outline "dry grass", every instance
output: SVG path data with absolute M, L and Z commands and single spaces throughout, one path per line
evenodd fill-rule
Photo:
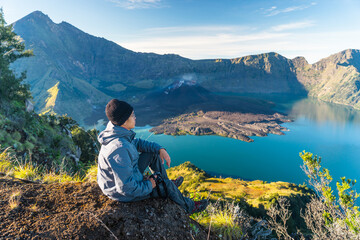
M 7 172 L 12 168 L 12 165 L 10 161 L 9 160 L 9 156 L 6 148 L 1 154 L 0 152 L 0 172 L 6 173 Z
M 42 177 L 42 182 L 47 183 L 55 183 L 72 182 L 81 182 L 82 180 L 78 175 L 72 176 L 69 175 L 65 173 L 55 174 L 57 173 L 49 172 L 51 173 L 44 174 Z
M 14 170 L 11 175 L 12 176 L 16 178 L 29 180 L 34 181 L 41 179 L 41 177 L 39 173 L 40 172 L 39 167 L 35 166 L 31 163 L 24 163 L 26 164 L 21 164 L 15 167 Z
M 217 201 L 214 203 L 210 203 L 206 210 L 202 212 L 197 214 L 193 214 L 191 217 L 198 222 L 210 230 L 214 231 L 218 235 L 220 239 L 270 239 L 271 231 L 268 227 L 265 220 L 260 219 L 256 219 L 248 215 L 239 205 L 234 202 L 228 202 Z
M 96 182 L 97 180 L 97 172 L 98 168 L 97 164 L 92 166 L 88 169 L 88 170 L 85 177 L 84 177 L 83 181 L 85 181 Z
M 9 207 L 12 209 L 14 209 L 18 207 L 20 203 L 21 195 L 21 191 L 19 190 L 17 190 L 13 192 L 10 197 L 9 202 Z
M 81 177 L 78 173 L 72 176 L 65 172 L 60 172 L 58 173 L 45 171 L 42 167 L 35 164 L 29 161 L 24 163 L 18 160 L 13 156 L 9 155 L 5 149 L 0 155 L 0 171 L 9 176 L 16 178 L 47 183 L 54 183 L 75 182 L 92 181 L 96 181 L 97 166 L 95 165 L 91 167 L 88 171 L 86 177 Z
M 36 202 L 35 204 L 32 204 L 29 208 L 31 211 L 36 212 L 39 210 L 39 205 L 38 207 Z

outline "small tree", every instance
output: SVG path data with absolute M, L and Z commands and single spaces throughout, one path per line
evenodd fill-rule
M 333 194 L 333 190 L 330 186 L 332 179 L 328 169 L 320 167 L 321 158 L 313 155 L 314 154 L 303 151 L 300 155 L 304 163 L 302 168 L 309 178 L 309 184 L 312 185 L 317 193 L 317 197 L 312 199 L 312 201 L 308 204 L 303 217 L 307 226 L 313 233 L 315 239 L 360 239 L 360 215 L 359 208 L 356 204 L 356 200 L 359 196 L 356 192 L 354 188 L 356 181 L 343 177 L 336 184 L 337 187 L 338 197 Z
M 328 169 L 321 167 L 321 158 L 310 153 L 303 151 L 300 155 L 304 164 L 301 168 L 309 178 L 309 183 L 314 189 L 316 194 L 307 205 L 302 217 L 304 218 L 307 228 L 311 231 L 313 239 L 360 239 L 360 213 L 359 208 L 356 204 L 356 200 L 359 196 L 356 192 L 354 188 L 356 181 L 342 177 L 340 181 L 336 183 L 338 196 L 334 195 L 330 184 L 333 179 Z M 271 218 L 269 222 L 271 227 L 281 239 L 294 239 L 287 233 L 286 224 L 289 215 L 288 206 L 282 199 L 277 206 L 273 206 L 268 213 Z M 282 220 L 279 223 L 278 219 Z
M 24 100 L 31 97 L 28 85 L 20 83 L 25 79 L 26 75 L 24 71 L 20 76 L 18 78 L 10 68 L 10 64 L 16 60 L 20 58 L 32 56 L 33 54 L 32 50 L 25 50 L 25 45 L 20 37 L 13 32 L 13 25 L 6 25 L 2 8 L 0 10 L 0 103 L 4 100 L 11 100 L 26 101 Z

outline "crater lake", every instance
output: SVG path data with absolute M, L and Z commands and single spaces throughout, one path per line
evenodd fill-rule
M 189 135 L 183 136 L 155 135 L 150 132 L 151 126 L 135 127 L 136 137 L 159 143 L 168 150 L 172 160 L 172 166 L 178 165 L 186 161 L 190 161 L 200 168 L 216 176 L 241 178 L 247 180 L 282 181 L 300 184 L 306 182 L 307 178 L 300 168 L 302 161 L 298 154 L 304 150 L 322 157 L 322 166 L 329 169 L 331 174 L 334 178 L 334 182 L 338 181 L 343 176 L 353 179 L 360 178 L 360 112 L 350 107 L 323 102 L 316 99 L 307 98 L 303 99 L 298 99 L 287 96 L 267 96 L 266 100 L 276 102 L 276 110 L 287 114 L 295 121 L 281 125 L 290 130 L 283 135 L 270 135 L 266 137 L 252 137 L 255 142 L 249 143 L 234 139 L 217 136 L 195 136 Z

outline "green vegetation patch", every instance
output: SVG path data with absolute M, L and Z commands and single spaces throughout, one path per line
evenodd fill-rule
M 280 196 L 289 197 L 298 196 L 303 197 L 301 196 L 308 197 L 313 193 L 310 189 L 305 186 L 297 185 L 292 183 L 282 182 L 275 182 L 267 183 L 260 180 L 250 181 L 246 181 L 238 179 L 228 178 L 215 178 L 208 175 L 205 172 L 189 162 L 185 162 L 185 163 L 167 170 L 170 179 L 174 179 L 179 176 L 184 176 L 184 182 L 179 188 L 183 193 L 187 194 L 196 192 L 203 198 L 207 198 L 210 190 L 210 200 L 215 201 L 220 197 L 230 201 L 242 198 L 250 205 L 256 208 L 267 208 Z
M 145 89 L 150 89 L 154 87 L 155 85 L 153 80 L 149 79 L 148 80 L 144 80 L 136 82 L 132 85 L 135 87 Z
M 106 87 L 106 89 L 111 91 L 120 92 L 124 91 L 128 88 L 126 86 L 120 83 L 116 84 Z

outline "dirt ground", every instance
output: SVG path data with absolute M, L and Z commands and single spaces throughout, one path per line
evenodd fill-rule
M 110 199 L 103 195 L 96 183 L 65 183 L 47 184 L 35 183 L 7 177 L 0 175 L 0 239 L 130 239 L 208 239 L 208 231 L 191 219 L 178 205 L 167 199 L 153 199 L 132 203 L 121 203 Z M 211 240 L 217 237 L 211 233 Z

